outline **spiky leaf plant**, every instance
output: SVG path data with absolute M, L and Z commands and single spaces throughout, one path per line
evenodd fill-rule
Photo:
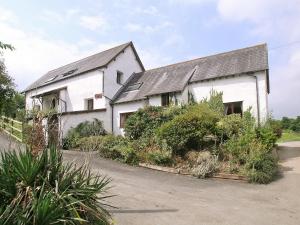
M 105 199 L 112 196 L 106 195 L 110 179 L 99 175 L 93 175 L 86 166 L 77 167 L 71 163 L 65 164 L 62 160 L 62 155 L 60 151 L 54 148 L 48 150 L 45 150 L 37 156 L 33 156 L 29 151 L 22 151 L 18 152 L 14 151 L 1 153 L 0 162 L 0 224 L 15 225 L 42 225 L 59 224 L 63 225 L 70 224 L 79 225 L 87 224 L 106 225 L 110 224 L 110 215 L 106 209 Z

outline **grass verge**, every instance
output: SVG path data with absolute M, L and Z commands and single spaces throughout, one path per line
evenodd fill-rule
M 278 143 L 287 142 L 296 141 L 300 141 L 300 133 L 298 132 L 296 132 L 288 130 L 284 130 L 282 134 L 282 137 L 277 141 Z

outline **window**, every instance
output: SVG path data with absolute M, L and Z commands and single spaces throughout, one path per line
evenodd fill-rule
M 93 99 L 87 99 L 86 102 L 86 109 L 89 110 L 93 110 L 94 108 L 94 103 Z
M 119 84 L 123 84 L 123 73 L 121 71 L 117 71 L 117 83 Z
M 241 114 L 242 116 L 242 102 L 234 102 L 230 103 L 224 103 L 225 113 L 226 115 L 235 114 Z
M 55 109 L 56 107 L 56 99 L 54 97 L 51 102 L 51 109 Z
M 76 72 L 78 69 L 75 69 L 71 70 L 62 74 L 64 76 L 62 77 L 68 76 Z
M 161 105 L 164 106 L 169 106 L 170 102 L 169 93 L 164 93 L 166 94 L 162 94 L 161 97 Z
M 120 128 L 124 128 L 125 126 L 126 121 L 129 117 L 129 116 L 133 114 L 135 112 L 129 112 L 125 113 L 120 113 Z

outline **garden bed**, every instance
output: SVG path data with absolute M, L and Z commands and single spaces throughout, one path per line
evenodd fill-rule
M 161 166 L 148 164 L 149 163 L 139 163 L 139 166 L 145 168 L 163 172 L 171 173 L 176 174 L 192 176 L 193 175 L 189 172 L 185 170 L 178 169 L 170 167 Z M 211 176 L 211 178 L 226 179 L 232 180 L 247 181 L 247 182 L 249 181 L 246 176 L 245 176 L 234 174 L 223 173 L 219 172 L 221 173 L 216 173 Z

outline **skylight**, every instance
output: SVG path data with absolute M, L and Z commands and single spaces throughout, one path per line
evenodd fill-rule
M 68 76 L 72 74 L 78 70 L 79 69 L 74 69 L 72 70 L 71 70 L 62 74 L 64 76 L 62 77 Z
M 44 83 L 48 83 L 54 80 L 59 76 L 57 75 L 53 77 L 52 77 L 44 82 Z
M 137 90 L 141 87 L 142 83 L 134 83 L 136 84 L 129 85 L 126 89 L 126 91 L 132 91 Z

